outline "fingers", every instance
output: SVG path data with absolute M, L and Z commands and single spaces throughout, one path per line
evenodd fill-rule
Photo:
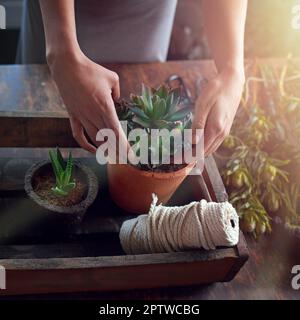
M 219 148 L 222 143 L 224 139 L 224 137 L 220 136 L 218 136 L 213 143 L 205 152 L 205 156 L 211 155 L 212 154 Z
M 196 137 L 196 129 L 204 129 L 206 126 L 207 118 L 211 109 L 214 104 L 215 103 L 217 94 L 216 93 L 216 89 L 214 85 L 210 84 L 209 86 L 205 87 L 196 102 L 195 111 L 195 113 L 192 126 L 193 132 L 193 144 L 199 143 L 198 142 L 200 137 Z
M 82 126 L 80 122 L 76 119 L 72 117 L 70 117 L 70 122 L 74 139 L 75 139 L 80 146 L 84 149 L 92 153 L 96 153 L 96 148 L 92 145 L 89 143 L 84 134 L 84 131 Z
M 82 124 L 84 128 L 85 132 L 86 132 L 90 139 L 94 144 L 95 145 L 97 145 L 96 137 L 98 130 L 93 124 L 86 120 L 82 120 Z M 99 128 L 104 127 L 101 124 L 102 121 L 99 121 Z
M 216 142 L 212 147 L 209 151 L 208 149 L 207 156 L 214 153 L 215 152 L 216 152 L 223 142 L 224 141 L 224 137 L 221 138 L 217 140 L 216 141 Z
M 109 105 L 106 108 L 107 112 L 105 117 L 103 119 L 105 123 L 106 126 L 114 131 L 118 140 L 120 140 L 120 142 L 125 148 L 125 150 L 127 150 L 129 146 L 127 139 L 121 125 L 116 112 L 112 98 L 111 98 L 109 102 L 108 101 Z
M 209 116 L 208 117 L 205 129 L 204 138 L 204 152 L 206 156 L 215 152 L 229 132 L 228 128 L 228 124 L 221 120 L 215 113 L 216 112 L 211 112 Z
M 120 163 L 126 163 L 127 157 L 128 152 L 130 148 L 127 138 L 123 130 L 120 122 L 117 115 L 115 107 L 114 102 L 111 95 L 106 99 L 106 102 L 102 106 L 103 114 L 102 118 L 103 122 L 103 128 L 111 129 L 114 133 L 116 138 L 116 143 L 113 143 L 113 141 L 108 140 L 108 144 L 111 149 L 116 155 L 117 161 L 120 161 Z
M 117 74 L 118 73 L 113 73 L 113 79 L 112 94 L 113 100 L 116 101 L 120 98 L 120 89 L 119 78 Z

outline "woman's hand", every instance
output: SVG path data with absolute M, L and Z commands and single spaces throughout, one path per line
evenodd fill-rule
M 226 68 L 214 78 L 207 83 L 203 89 L 196 102 L 195 113 L 193 124 L 193 129 L 204 129 L 204 153 L 206 156 L 216 151 L 230 131 L 233 121 L 239 105 L 242 94 L 244 82 L 244 73 L 230 68 Z M 197 141 L 198 137 L 193 140 Z
M 100 128 L 111 128 L 115 133 L 118 139 L 121 127 L 115 110 L 114 99 L 118 99 L 120 95 L 119 79 L 117 74 L 89 60 L 85 55 L 81 54 L 74 57 L 69 54 L 47 60 L 52 74 L 69 114 L 73 136 L 80 146 L 90 152 L 95 153 L 97 148 L 87 141 L 86 133 L 96 146 L 96 135 Z

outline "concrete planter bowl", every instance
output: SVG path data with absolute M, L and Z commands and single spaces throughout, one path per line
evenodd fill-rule
M 25 190 L 32 203 L 32 212 L 38 216 L 37 219 L 42 222 L 48 227 L 54 226 L 56 230 L 76 224 L 81 222 L 87 210 L 92 204 L 96 198 L 99 186 L 97 177 L 91 169 L 77 161 L 74 162 L 73 174 L 75 178 L 79 178 L 87 187 L 82 201 L 72 206 L 65 206 L 53 205 L 47 200 L 42 198 L 35 192 L 34 188 L 35 178 L 41 174 L 53 174 L 50 161 L 46 160 L 37 163 L 30 167 L 26 173 L 25 178 Z

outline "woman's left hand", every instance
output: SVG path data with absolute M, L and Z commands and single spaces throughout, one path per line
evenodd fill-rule
M 197 99 L 195 109 L 195 116 L 193 122 L 193 129 L 204 129 L 204 152 L 205 156 L 211 154 L 218 149 L 218 148 L 229 133 L 241 99 L 245 79 L 243 69 L 242 71 L 238 71 L 232 68 L 226 68 L 214 78 L 208 81 Z M 198 140 L 198 138 L 194 138 L 194 142 Z

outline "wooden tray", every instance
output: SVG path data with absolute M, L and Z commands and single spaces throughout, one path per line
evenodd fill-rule
M 230 281 L 248 259 L 248 252 L 244 237 L 241 232 L 238 245 L 230 248 L 218 248 L 214 251 L 203 250 L 173 253 L 138 255 L 125 255 L 121 248 L 118 234 L 122 222 L 131 216 L 123 212 L 113 204 L 107 191 L 106 170 L 95 163 L 93 158 L 81 160 L 90 165 L 99 176 L 101 188 L 96 201 L 87 213 L 82 225 L 75 227 L 67 232 L 43 232 L 30 219 L 30 205 L 23 189 L 23 181 L 25 169 L 38 158 L 47 156 L 47 150 L 28 148 L 71 147 L 78 146 L 72 137 L 66 112 L 46 66 L 8 66 L 2 68 L 0 74 L 0 82 L 3 88 L 0 98 L 0 264 L 6 268 L 7 278 L 7 290 L 0 290 L 0 295 L 119 290 L 205 284 L 220 281 Z M 185 80 L 187 84 L 192 90 L 200 69 L 204 78 L 210 78 L 214 73 L 212 64 L 192 61 L 183 64 L 171 62 L 165 64 L 121 65 L 112 67 L 120 76 L 123 97 L 139 90 L 141 81 L 156 87 L 172 74 L 180 74 Z M 228 200 L 226 192 L 214 160 L 211 156 L 206 161 L 203 176 L 187 178 L 170 201 L 171 204 L 185 204 L 193 200 L 205 199 L 220 202 Z M 73 154 L 82 157 L 82 153 L 74 150 Z M 27 148 L 20 150 L 5 148 Z
M 173 253 L 135 255 L 125 255 L 120 245 L 118 234 L 122 222 L 130 217 L 127 212 L 123 212 L 112 203 L 107 192 L 106 173 L 105 167 L 101 167 L 92 159 L 80 159 L 93 168 L 99 177 L 101 188 L 97 200 L 89 210 L 82 224 L 65 233 L 41 233 L 30 220 L 28 209 L 28 201 L 23 190 L 22 179 L 23 173 L 30 163 L 39 159 L 26 158 L 2 159 L 0 161 L 0 171 L 2 176 L 0 183 L 0 264 L 6 268 L 7 278 L 7 290 L 0 290 L 0 295 L 93 291 L 118 290 L 204 284 L 220 281 L 230 281 L 248 259 L 248 252 L 244 238 L 241 232 L 239 244 L 231 248 L 219 248 L 214 251 L 194 251 Z M 223 201 L 228 199 L 214 160 L 211 156 L 206 162 L 203 177 L 188 176 L 169 203 L 180 205 L 195 199 L 204 198 L 215 201 Z M 191 190 L 197 191 L 192 195 Z

